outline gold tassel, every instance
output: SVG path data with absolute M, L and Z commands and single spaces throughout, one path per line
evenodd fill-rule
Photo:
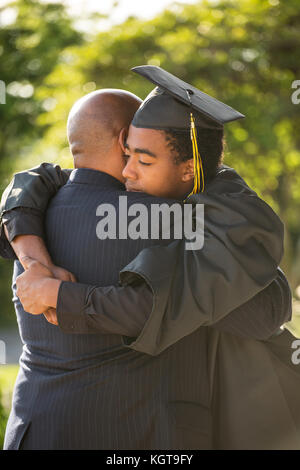
M 204 176 L 202 160 L 201 156 L 198 150 L 197 139 L 197 134 L 195 125 L 195 121 L 192 113 L 190 113 L 191 123 L 190 132 L 192 144 L 193 151 L 194 173 L 194 184 L 192 192 L 188 196 L 199 193 L 204 191 Z

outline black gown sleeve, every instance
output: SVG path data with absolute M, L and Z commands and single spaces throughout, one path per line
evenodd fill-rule
M 37 167 L 24 171 L 15 174 L 11 182 L 5 190 L 2 196 L 1 203 L 1 218 L 6 212 L 19 207 L 25 207 L 38 210 L 42 213 L 44 213 L 47 207 L 49 200 L 55 195 L 59 188 L 63 186 L 67 181 L 72 170 L 70 169 L 61 169 L 59 165 L 55 165 L 50 163 L 43 163 Z
M 69 282 L 62 282 L 59 291 L 57 307 L 57 313 L 58 323 L 61 329 L 66 333 L 76 333 L 80 334 L 87 333 L 116 334 L 132 338 L 137 337 L 139 334 L 151 313 L 153 297 L 151 289 L 142 281 L 134 286 L 122 287 L 111 286 L 107 287 L 101 287 Z
M 15 174 L 11 182 L 2 195 L 0 214 L 0 256 L 7 258 L 16 259 L 15 254 L 9 243 L 18 235 L 36 235 L 42 238 L 44 237 L 43 217 L 50 199 L 54 196 L 59 189 L 66 183 L 72 170 L 66 169 L 61 169 L 58 165 L 54 165 L 49 163 L 44 163 L 39 166 L 26 171 Z M 9 235 L 9 240 L 6 239 L 3 224 L 7 227 Z
M 17 235 L 35 235 L 44 238 L 44 217 L 40 212 L 34 209 L 24 208 L 17 208 L 7 212 L 3 215 L 0 230 L 0 256 L 4 258 L 17 260 L 17 258 L 10 244 Z M 8 231 L 8 240 L 6 237 L 4 230 L 4 224 Z

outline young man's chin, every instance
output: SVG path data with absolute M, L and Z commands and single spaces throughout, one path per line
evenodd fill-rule
M 126 187 L 126 191 L 131 192 L 142 192 L 142 190 L 129 186 L 125 185 Z

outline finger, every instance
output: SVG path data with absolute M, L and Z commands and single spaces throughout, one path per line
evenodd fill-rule
M 51 314 L 47 313 L 49 314 L 44 313 L 44 317 L 46 318 L 47 322 L 52 324 L 56 324 L 54 319 Z
M 56 309 L 55 309 L 51 307 L 48 308 L 46 313 L 48 313 L 52 315 L 55 315 L 56 317 Z
M 76 282 L 75 277 L 71 272 L 66 271 L 63 276 L 62 280 L 70 282 Z
M 20 258 L 20 261 L 25 270 L 28 270 L 32 264 L 36 262 L 37 261 L 28 256 L 24 256 Z
M 48 322 L 54 324 L 54 325 L 58 325 L 56 311 L 56 309 L 50 308 L 44 313 L 44 315 Z

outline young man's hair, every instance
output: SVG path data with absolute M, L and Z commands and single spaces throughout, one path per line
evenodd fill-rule
M 208 183 L 214 178 L 217 168 L 223 161 L 224 139 L 224 133 L 222 129 L 201 129 L 197 128 L 197 139 L 198 149 L 202 159 L 205 182 Z M 192 144 L 190 136 L 190 130 L 164 130 L 166 140 L 174 155 L 174 158 L 176 165 L 193 158 Z

